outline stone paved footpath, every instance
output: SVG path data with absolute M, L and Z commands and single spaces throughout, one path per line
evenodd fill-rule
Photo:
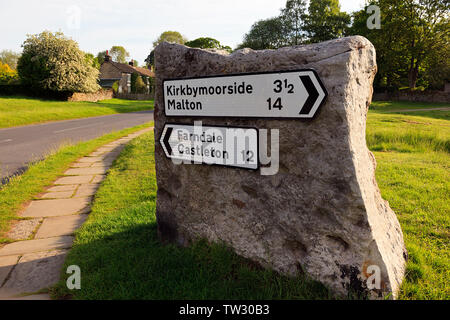
M 96 151 L 72 164 L 62 177 L 56 180 L 50 188 L 36 200 L 31 201 L 20 215 L 28 219 L 18 221 L 7 236 L 17 241 L 6 245 L 0 249 L 0 299 L 19 299 L 30 300 L 50 299 L 48 294 L 35 294 L 53 285 L 58 281 L 63 264 L 68 251 L 71 247 L 74 239 L 74 231 L 80 227 L 87 218 L 93 197 L 111 165 L 128 142 L 136 137 L 153 129 L 154 128 L 146 128 L 100 147 Z

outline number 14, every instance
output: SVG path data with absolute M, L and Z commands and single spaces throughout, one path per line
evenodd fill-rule
M 273 104 L 272 106 L 272 100 L 271 98 L 267 99 L 268 105 L 269 110 L 276 109 L 281 110 L 283 107 L 281 103 L 281 98 L 279 98 L 281 97 L 277 98 Z

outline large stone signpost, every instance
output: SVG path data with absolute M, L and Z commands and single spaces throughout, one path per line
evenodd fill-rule
M 339 295 L 351 293 L 374 298 L 395 297 L 403 278 L 407 256 L 399 223 L 388 203 L 382 199 L 375 178 L 376 160 L 367 148 L 365 138 L 366 118 L 372 94 L 372 82 L 376 72 L 375 51 L 368 39 L 356 36 L 311 45 L 260 51 L 246 49 L 230 54 L 190 48 L 176 44 L 162 43 L 155 49 L 156 75 L 155 119 L 158 231 L 162 240 L 185 245 L 199 238 L 225 243 L 241 255 L 282 273 L 293 275 L 303 272 L 322 282 Z

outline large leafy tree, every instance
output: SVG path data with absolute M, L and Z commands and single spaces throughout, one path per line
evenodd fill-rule
M 343 36 L 351 20 L 350 16 L 344 12 L 340 12 L 339 0 L 311 0 L 307 12 L 305 0 L 287 0 L 285 7 L 281 11 L 279 16 L 272 18 L 259 21 L 253 24 L 249 32 L 245 34 L 243 43 L 238 48 L 249 47 L 255 49 L 275 49 L 284 46 L 297 45 L 309 42 L 317 42 L 331 39 Z
M 288 0 L 284 9 L 282 9 L 280 17 L 283 24 L 283 29 L 285 36 L 289 39 L 288 42 L 292 45 L 297 45 L 303 43 L 305 40 L 305 36 L 304 27 L 306 16 L 306 2 L 303 0 Z
M 415 88 L 418 84 L 425 87 L 430 86 L 436 88 L 442 85 L 445 80 L 449 78 L 449 57 L 447 53 L 449 48 L 449 33 L 450 27 L 448 13 L 450 9 L 450 4 L 443 0 L 373 0 L 370 4 L 375 4 L 380 8 L 381 16 L 381 29 L 367 29 L 366 22 L 370 15 L 364 9 L 354 14 L 354 21 L 349 33 L 362 35 L 368 38 L 374 45 L 377 51 L 377 63 L 379 69 L 375 84 L 378 89 L 382 87 L 396 89 L 403 87 Z
M 100 51 L 95 58 L 96 62 L 97 62 L 101 65 L 104 61 L 106 54 L 108 53 L 111 57 L 113 61 L 121 63 L 127 63 L 127 59 L 130 57 L 130 53 L 122 46 L 113 46 L 108 50 Z
M 340 5 L 338 0 L 310 0 L 308 10 L 308 14 L 305 18 L 305 22 L 304 29 L 308 36 L 310 43 L 319 42 L 341 37 L 345 34 L 351 21 L 351 17 L 346 13 L 340 11 Z
M 153 43 L 153 47 L 155 47 L 160 43 L 165 41 L 171 43 L 186 44 L 184 43 L 188 40 L 178 32 L 176 31 L 164 31 Z
M 154 66 L 154 48 L 160 43 L 165 41 L 166 42 L 172 43 L 185 44 L 188 40 L 178 32 L 176 31 L 164 31 L 166 32 L 161 33 L 159 37 L 153 42 L 153 48 L 147 57 L 144 61 L 145 61 L 148 67 L 150 67 Z
M 66 91 L 71 92 L 95 92 L 100 88 L 97 83 L 98 75 L 98 70 L 90 65 L 86 58 L 85 54 L 79 48 L 76 42 L 66 37 L 60 32 L 53 33 L 45 31 L 39 34 L 29 36 L 23 43 L 23 53 L 19 60 L 17 69 L 22 83 L 37 91 L 43 89 L 62 92 Z
M 290 40 L 289 35 L 285 31 L 285 27 L 283 19 L 279 17 L 272 18 L 261 20 L 253 24 L 250 30 L 244 37 L 242 44 L 239 45 L 238 48 L 244 48 L 248 47 L 256 50 L 267 49 L 274 49 L 285 46 L 290 44 Z
M 130 55 L 128 51 L 122 46 L 112 46 L 109 52 L 113 60 L 114 61 L 120 63 L 126 63 L 128 58 L 130 57 Z
M 104 51 L 99 52 L 96 57 L 97 60 L 100 65 L 104 62 L 107 51 L 108 50 L 104 50 Z
M 232 50 L 231 47 L 227 46 L 223 46 L 219 41 L 213 38 L 207 37 L 201 37 L 190 41 L 186 41 L 185 45 L 193 48 L 212 49 L 218 49 L 225 50 L 230 52 Z

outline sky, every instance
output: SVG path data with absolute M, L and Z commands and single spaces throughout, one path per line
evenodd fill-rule
M 38 1 L 28 0 L 0 0 L 0 26 L 3 31 L 0 40 L 0 50 L 7 49 L 19 52 L 27 34 L 37 34 L 44 30 L 61 31 L 67 36 L 77 41 L 82 50 L 96 54 L 117 45 L 125 46 L 131 57 L 142 64 L 152 48 L 152 43 L 163 32 L 169 30 L 177 31 L 190 40 L 200 37 L 209 37 L 217 39 L 223 44 L 235 48 L 242 40 L 243 36 L 257 20 L 273 17 L 278 15 L 287 0 L 121 0 L 98 0 L 94 1 L 82 0 L 42 0 Z M 356 11 L 363 7 L 365 0 L 341 0 L 341 10 L 348 12 Z

